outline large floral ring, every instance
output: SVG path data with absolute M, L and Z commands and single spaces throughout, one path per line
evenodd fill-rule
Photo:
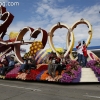
M 53 52 L 55 52 L 57 55 L 58 56 L 60 57 L 60 55 L 56 50 L 53 43 L 52 38 L 54 34 L 54 31 L 59 28 L 64 28 L 68 29 L 69 34 L 70 32 L 71 37 L 71 41 L 67 50 L 64 55 L 65 58 L 69 53 L 71 51 L 72 51 L 74 44 L 74 36 L 73 32 L 69 26 L 65 24 L 59 22 L 53 26 L 50 30 L 49 34 L 48 35 L 48 40 L 51 48 Z M 60 40 L 59 39 L 59 41 L 60 41 Z
M 73 31 L 75 27 L 76 28 L 77 25 L 80 24 L 86 24 L 88 26 L 89 30 L 88 32 L 89 36 L 87 39 L 86 44 L 87 47 L 89 45 L 92 38 L 92 25 L 86 20 L 82 19 L 77 21 L 70 27 L 68 25 L 58 22 L 58 24 L 55 24 L 50 30 L 48 39 L 49 41 L 50 46 L 53 52 L 55 52 L 59 57 L 60 55 L 56 50 L 53 43 L 52 38 L 54 34 L 53 34 L 56 29 L 61 28 L 67 28 L 68 30 L 67 38 L 66 42 L 67 50 L 65 54 L 64 53 L 65 58 L 70 52 L 70 57 L 73 61 L 74 60 L 78 58 L 74 58 L 72 54 L 72 50 L 74 46 L 74 41 L 75 39 Z
M 92 38 L 92 25 L 86 20 L 82 19 L 77 21 L 71 26 L 72 31 L 75 30 L 73 29 L 77 27 L 77 25 L 82 24 L 86 24 L 89 29 L 88 33 L 89 35 L 86 42 L 86 46 L 88 46 L 89 45 Z M 68 32 L 67 37 L 67 50 L 69 48 L 70 44 L 70 40 L 71 36 L 70 38 L 70 32 Z M 70 58 L 73 60 L 78 58 L 74 58 L 72 54 L 72 52 L 70 52 Z M 71 38 L 71 40 L 72 40 L 72 39 Z

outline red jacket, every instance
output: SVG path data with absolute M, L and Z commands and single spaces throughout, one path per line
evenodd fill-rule
M 85 46 L 83 46 L 83 50 L 81 51 L 83 51 L 83 55 L 86 57 L 88 56 L 87 51 L 87 47 Z

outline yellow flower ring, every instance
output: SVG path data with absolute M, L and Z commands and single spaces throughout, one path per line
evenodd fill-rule
M 50 30 L 49 35 L 48 33 L 48 38 L 49 44 L 52 50 L 52 51 L 56 53 L 59 58 L 60 56 L 60 55 L 56 50 L 53 43 L 52 38 L 54 34 L 53 34 L 56 29 L 60 28 L 64 28 L 68 29 L 69 34 L 70 32 L 71 37 L 71 41 L 67 50 L 64 55 L 65 58 L 69 53 L 71 51 L 72 51 L 74 44 L 74 36 L 73 32 L 69 26 L 65 24 L 58 22 L 58 24 L 56 24 L 53 26 L 52 27 Z M 66 42 L 66 44 L 67 44 L 67 43 Z
M 92 38 L 92 25 L 86 20 L 82 19 L 77 21 L 71 26 L 72 31 L 75 30 L 73 29 L 77 27 L 77 25 L 82 24 L 86 24 L 89 29 L 88 33 L 89 35 L 86 42 L 86 46 L 88 46 L 89 45 Z M 67 49 L 68 49 L 70 45 L 70 41 L 72 41 L 73 38 L 70 37 L 70 32 L 68 32 L 67 37 Z M 72 60 L 76 60 L 78 58 L 74 58 L 72 54 L 72 51 L 70 51 L 70 57 Z M 72 40 L 70 40 L 70 39 L 71 39 Z

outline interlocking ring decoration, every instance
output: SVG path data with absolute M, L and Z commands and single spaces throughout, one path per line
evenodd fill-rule
M 4 21 L 0 26 L 0 36 L 1 34 L 0 41 L 0 47 L 2 47 L 0 50 L 0 52 L 4 52 L 4 53 L 3 55 L 13 50 L 15 53 L 15 55 L 18 61 L 22 64 L 23 62 L 22 58 L 20 54 L 20 47 L 21 45 L 33 43 L 33 39 L 32 41 L 28 40 L 23 40 L 24 35 L 29 31 L 31 33 L 29 34 L 31 38 L 37 38 L 37 37 L 41 32 L 42 34 L 42 40 L 43 48 L 45 47 L 47 40 L 48 36 L 46 31 L 45 30 L 40 28 L 38 29 L 34 29 L 30 27 L 24 27 L 19 33 L 15 41 L 13 42 L 8 41 L 10 40 L 4 41 L 3 38 L 6 34 L 7 29 L 12 22 L 14 17 L 10 12 L 6 11 L 6 8 L 2 6 L 0 6 L 0 10 L 2 15 L 1 14 L 1 18 L 0 20 Z
M 67 50 L 65 54 L 64 55 L 65 58 L 69 53 L 71 59 L 74 60 L 78 58 L 74 58 L 72 54 L 72 50 L 74 46 L 75 39 L 73 29 L 74 31 L 74 27 L 75 29 L 77 25 L 80 24 L 86 24 L 89 29 L 88 33 L 89 35 L 86 42 L 86 46 L 88 46 L 89 45 L 92 38 L 92 25 L 86 20 L 82 19 L 77 21 L 70 27 L 67 25 L 59 22 L 59 23 L 54 25 L 50 30 L 48 40 L 51 48 L 53 52 L 54 52 L 59 56 L 61 55 L 57 53 L 59 52 L 57 52 L 52 41 L 52 38 L 54 34 L 53 34 L 56 29 L 61 28 L 67 28 L 68 30 L 66 41 Z
M 89 35 L 86 41 L 86 45 L 87 47 L 90 43 L 92 38 L 92 25 L 86 20 L 82 19 L 77 21 L 71 26 L 72 31 L 78 26 L 76 25 L 82 24 L 86 24 L 89 29 L 88 33 Z M 67 50 L 69 48 L 70 42 L 70 32 L 68 32 L 67 37 Z M 74 58 L 72 54 L 72 52 L 70 52 L 70 58 L 73 60 L 78 58 Z M 71 40 L 72 40 L 72 39 L 71 38 Z

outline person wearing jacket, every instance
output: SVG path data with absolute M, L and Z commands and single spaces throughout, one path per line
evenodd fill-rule
M 26 72 L 28 64 L 28 58 L 26 57 L 27 58 L 22 58 L 24 62 L 25 63 L 21 64 L 19 71 L 20 72 Z
M 27 73 L 29 74 L 31 70 L 32 69 L 36 69 L 37 67 L 35 59 L 33 56 L 30 56 L 28 59 L 28 67 L 27 65 L 28 69 L 27 67 L 28 71 Z
M 2 69 L 0 74 L 2 75 L 6 75 L 4 74 L 10 71 L 10 70 L 14 68 L 15 62 L 14 61 L 14 57 L 10 57 L 10 60 L 9 58 L 5 56 L 5 59 L 9 62 L 7 67 L 6 65 L 5 67 L 5 64 Z
M 84 57 L 83 55 L 83 66 L 86 67 L 88 54 L 87 53 L 87 47 L 85 41 L 83 41 L 83 49 L 82 49 Z
M 81 45 L 81 41 L 79 41 L 78 44 L 78 46 L 76 46 L 78 56 L 78 60 L 79 64 L 83 66 L 83 51 L 82 50 L 83 46 Z

